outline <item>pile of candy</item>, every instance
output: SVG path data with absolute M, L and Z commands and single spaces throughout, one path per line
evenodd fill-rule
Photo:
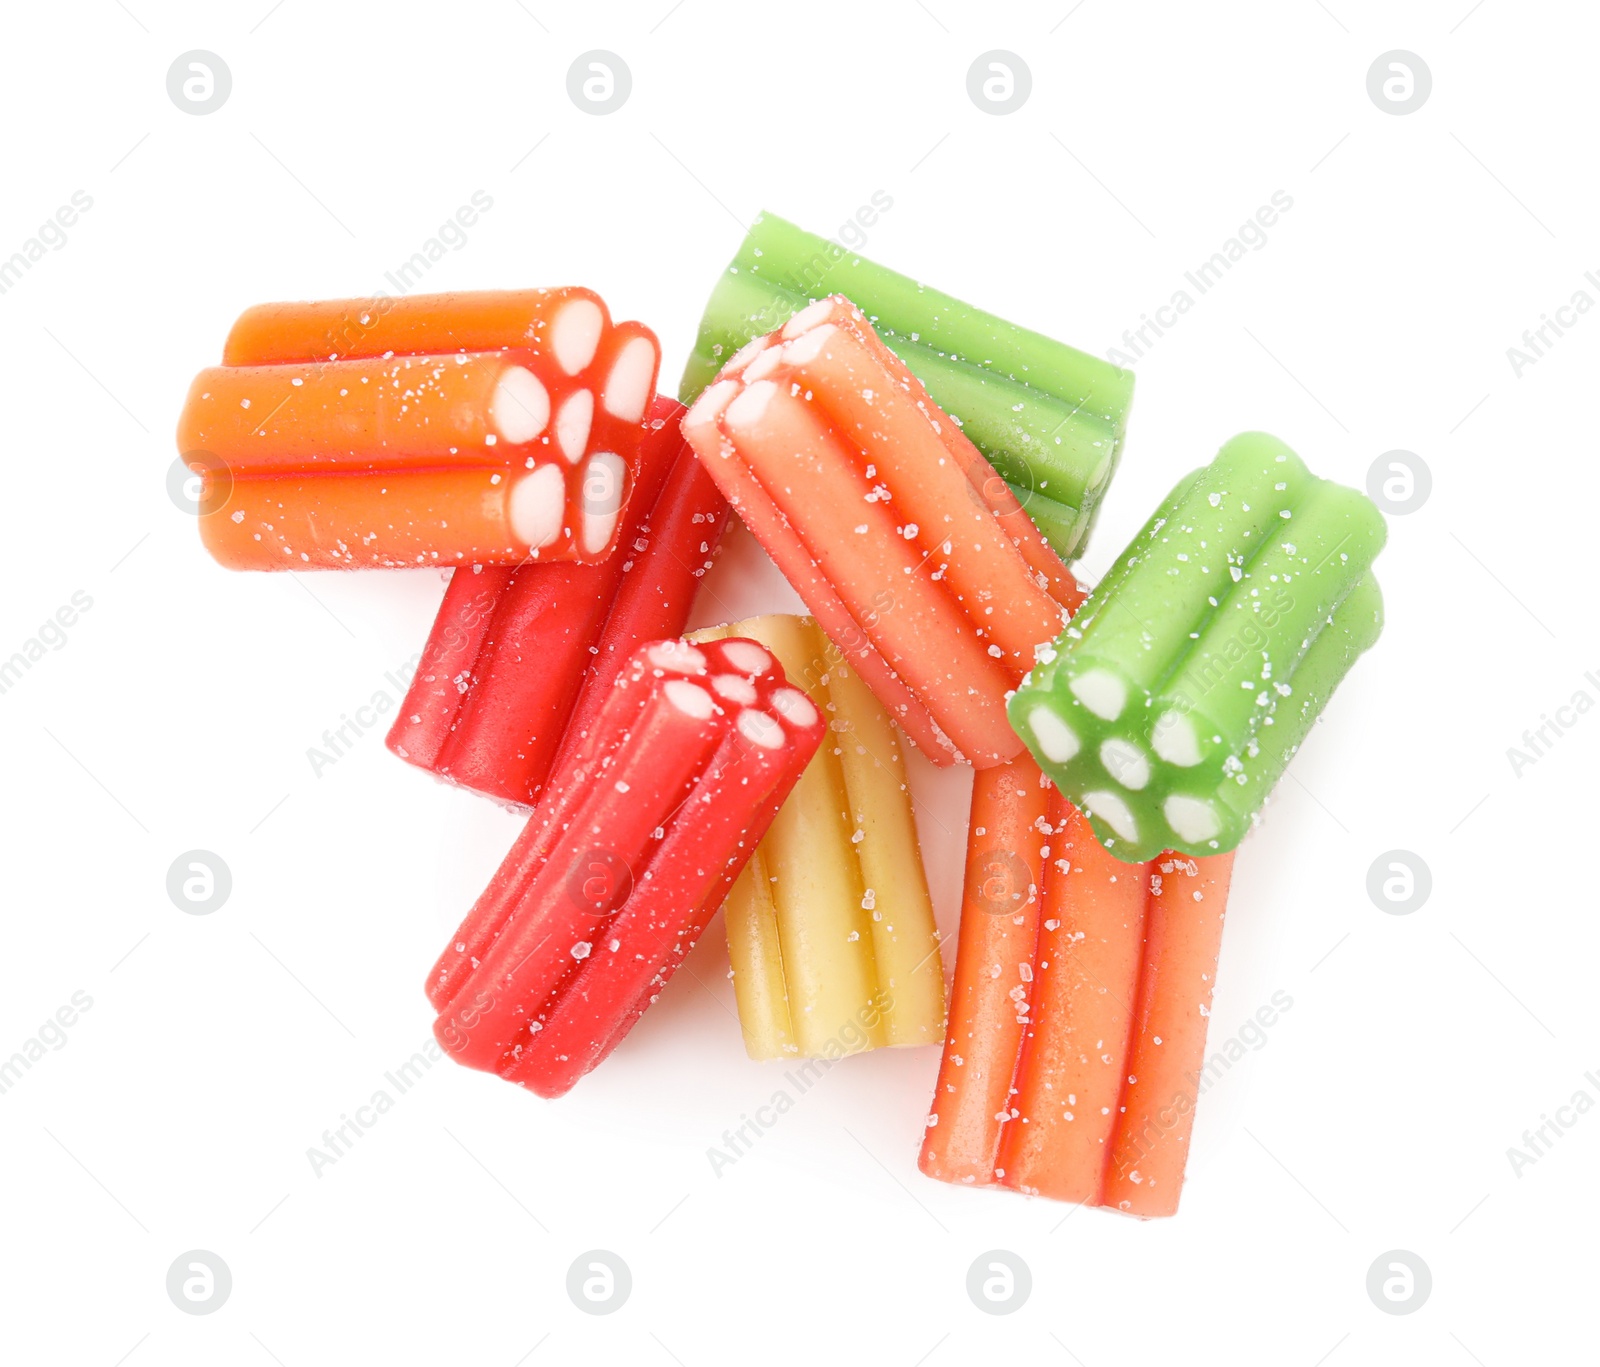
M 455 567 L 389 749 L 440 778 L 531 809 L 528 824 L 427 979 L 437 1039 L 456 1060 L 555 1098 L 604 1060 L 650 1004 L 721 906 L 747 1053 L 757 1059 L 836 1055 L 884 1046 L 944 1045 L 919 1165 L 928 1176 L 1159 1216 L 1175 1212 L 1183 1179 L 1234 851 L 1338 683 L 1381 630 L 1382 603 L 1369 567 L 1384 542 L 1384 521 L 1365 496 L 1316 477 L 1276 438 L 1246 433 L 1178 484 L 1088 597 L 1069 571 L 1117 467 L 1133 385 L 1131 373 L 975 309 L 767 214 L 754 225 L 705 310 L 677 403 L 655 393 L 660 347 L 640 323 L 616 323 L 592 291 L 567 288 L 258 306 L 234 324 L 221 365 L 196 377 L 179 426 L 179 450 L 202 479 L 202 541 L 218 562 L 236 569 Z M 901 750 L 901 735 L 938 765 L 971 764 L 975 774 L 957 958 L 950 1004 Z M 732 509 L 811 609 L 681 634 Z

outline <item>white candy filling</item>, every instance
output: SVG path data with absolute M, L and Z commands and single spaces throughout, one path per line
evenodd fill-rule
M 1202 758 L 1198 737 L 1192 722 L 1186 715 L 1175 710 L 1168 710 L 1159 717 L 1152 731 L 1151 742 L 1155 753 L 1165 761 L 1181 767 L 1189 767 L 1199 763 Z
M 1137 790 L 1144 788 L 1149 780 L 1151 771 L 1148 758 L 1138 746 L 1125 739 L 1113 737 L 1103 741 L 1099 752 L 1102 763 L 1113 778 L 1127 788 Z
M 592 554 L 602 551 L 610 541 L 620 514 L 627 465 L 620 456 L 610 452 L 598 452 L 590 458 L 585 468 L 582 490 L 583 528 L 583 550 Z
M 817 710 L 809 698 L 798 689 L 786 688 L 775 691 L 770 700 L 771 706 L 782 716 L 798 727 L 808 727 L 814 725 L 818 719 Z
M 752 383 L 766 378 L 776 371 L 785 360 L 786 348 L 773 347 L 765 350 L 753 360 L 743 373 L 743 378 L 746 383 Z
M 757 691 L 750 681 L 738 675 L 722 674 L 713 677 L 711 681 L 712 687 L 719 697 L 744 706 L 752 706 L 757 698 Z
M 820 355 L 830 339 L 837 332 L 837 326 L 830 323 L 817 328 L 786 344 L 783 348 L 783 357 L 790 364 L 798 366 L 814 360 Z
M 730 360 L 724 368 L 724 373 L 735 374 L 754 360 L 769 346 L 769 337 L 764 334 L 747 342 Z
M 602 332 L 604 320 L 600 307 L 593 300 L 579 299 L 566 305 L 557 316 L 551 328 L 551 347 L 558 363 L 567 374 L 576 374 L 592 361 Z
M 1137 823 L 1129 806 L 1118 796 L 1108 791 L 1097 791 L 1083 794 L 1083 806 L 1092 815 L 1101 818 L 1121 838 L 1131 842 L 1138 838 Z
M 715 704 L 710 694 L 703 688 L 685 679 L 673 679 L 663 685 L 663 696 L 678 710 L 693 718 L 701 720 L 709 718 L 715 709 Z
M 1106 720 L 1117 720 L 1126 704 L 1126 686 L 1120 678 L 1106 670 L 1095 668 L 1071 679 L 1069 686 L 1074 695 L 1092 712 Z
M 749 741 L 764 748 L 773 749 L 780 748 L 784 742 L 783 730 L 778 721 L 767 713 L 755 710 L 746 710 L 740 714 L 736 728 Z
M 521 444 L 534 440 L 544 429 L 550 417 L 550 402 L 548 392 L 540 380 L 529 370 L 521 366 L 508 366 L 500 376 L 490 402 L 490 417 L 492 425 L 500 437 L 512 444 Z
M 1027 724 L 1034 736 L 1037 746 L 1047 759 L 1055 763 L 1065 763 L 1073 758 L 1080 749 L 1080 738 L 1053 710 L 1043 705 L 1032 708 L 1027 717 Z
M 607 411 L 624 421 L 635 422 L 642 420 L 658 358 L 655 344 L 649 338 L 637 337 L 625 344 L 613 365 L 604 387 L 604 405 Z
M 652 665 L 661 669 L 673 669 L 696 673 L 705 673 L 708 667 L 707 659 L 700 650 L 685 641 L 674 640 L 655 643 L 648 648 L 647 657 Z
M 532 473 L 515 484 L 510 493 L 508 515 L 513 536 L 531 548 L 538 549 L 550 544 L 561 534 L 566 510 L 566 484 L 562 469 L 557 464 L 546 464 L 535 469 Z
M 787 340 L 794 339 L 818 324 L 831 318 L 833 304 L 831 299 L 825 298 L 813 302 L 796 314 L 785 324 L 781 336 Z
M 731 379 L 718 381 L 706 389 L 684 417 L 684 425 L 704 425 L 714 421 L 741 391 L 740 382 Z
M 585 389 L 573 393 L 562 405 L 556 417 L 555 432 L 557 443 L 568 461 L 575 464 L 581 459 L 587 445 L 594 411 L 594 398 L 592 392 Z
M 775 381 L 763 380 L 748 386 L 725 408 L 724 419 L 732 427 L 753 427 L 761 421 L 767 408 L 779 390 Z
M 734 640 L 725 644 L 723 653 L 727 662 L 742 673 L 752 676 L 759 676 L 768 672 L 772 664 L 771 656 L 765 649 L 753 642 L 742 640 Z
M 1221 825 L 1217 812 L 1208 801 L 1180 794 L 1173 794 L 1168 797 L 1163 805 L 1163 813 L 1173 831 L 1186 842 L 1197 843 L 1213 839 L 1220 833 Z

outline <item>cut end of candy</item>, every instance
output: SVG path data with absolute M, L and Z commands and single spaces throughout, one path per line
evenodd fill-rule
M 566 305 L 558 314 L 551 327 L 551 347 L 558 364 L 569 375 L 576 374 L 592 362 L 604 325 L 603 313 L 594 301 L 579 298 Z
M 1091 712 L 1105 720 L 1117 720 L 1126 705 L 1127 691 L 1125 682 L 1107 670 L 1096 667 L 1070 679 L 1070 690 Z
M 566 507 L 566 485 L 561 469 L 552 463 L 536 469 L 513 487 L 510 497 L 509 518 L 513 534 L 523 543 L 536 550 L 554 542 L 561 535 Z
M 693 718 L 701 720 L 710 718 L 716 709 L 716 705 L 710 694 L 703 688 L 687 679 L 678 678 L 667 681 L 662 687 L 663 696 L 679 711 Z
M 723 650 L 724 658 L 737 669 L 751 676 L 761 676 L 770 671 L 773 664 L 772 656 L 763 648 L 754 642 L 736 639 L 727 642 Z
M 779 391 L 777 384 L 770 380 L 760 380 L 748 386 L 730 403 L 726 404 L 724 419 L 729 426 L 746 429 L 755 427 L 761 422 L 769 406 Z M 707 391 L 706 399 L 710 397 L 713 391 Z M 714 391 L 721 386 L 713 386 Z
M 623 347 L 615 362 L 605 383 L 604 406 L 609 413 L 628 422 L 642 421 L 658 360 L 655 344 L 648 338 L 636 336 Z
M 809 727 L 815 725 L 819 715 L 815 706 L 805 694 L 796 689 L 784 689 L 775 693 L 771 700 L 771 706 L 782 716 L 798 727 Z
M 1056 763 L 1065 763 L 1078 753 L 1080 742 L 1076 733 L 1049 707 L 1040 704 L 1028 713 L 1027 723 L 1034 736 L 1037 747 L 1047 758 Z
M 491 402 L 491 420 L 499 436 L 513 445 L 524 444 L 533 440 L 543 432 L 549 420 L 550 410 L 549 394 L 543 383 L 526 367 L 513 365 L 507 367 L 497 383 Z
M 1178 767 L 1193 767 L 1203 758 L 1194 725 L 1188 716 L 1175 710 L 1169 710 L 1162 713 L 1152 730 L 1151 739 L 1152 747 L 1160 758 Z
M 758 693 L 753 683 L 748 679 L 739 675 L 721 674 L 713 677 L 711 683 L 713 691 L 722 699 L 743 706 L 752 706 L 757 701 Z
M 581 459 L 587 446 L 594 413 L 594 398 L 591 391 L 584 389 L 573 393 L 563 404 L 556 418 L 556 440 L 565 458 L 574 465 Z
M 831 298 L 823 298 L 814 301 L 791 317 L 782 329 L 781 336 L 786 340 L 795 339 L 821 323 L 831 318 L 834 306 Z
M 609 452 L 598 452 L 590 458 L 585 470 L 582 497 L 582 547 L 588 554 L 597 555 L 610 543 L 621 511 L 627 466 L 620 456 Z
M 767 749 L 780 749 L 785 743 L 783 728 L 775 718 L 762 711 L 750 709 L 740 713 L 737 724 L 738 732 L 752 743 Z
M 701 674 L 708 670 L 708 662 L 704 654 L 692 644 L 679 640 L 669 640 L 650 645 L 645 652 L 650 665 L 659 670 Z
M 1100 750 L 1101 760 L 1109 774 L 1124 787 L 1133 790 L 1143 789 L 1149 782 L 1151 775 L 1149 759 L 1139 747 L 1126 739 L 1114 737 L 1103 740 Z
M 835 324 L 830 323 L 817 327 L 785 345 L 782 350 L 782 361 L 791 365 L 804 365 L 814 361 L 822 354 L 830 339 L 838 330 Z
M 1134 843 L 1138 840 L 1138 826 L 1132 810 L 1122 798 L 1109 791 L 1103 790 L 1084 794 L 1083 807 L 1087 814 L 1104 822 L 1123 840 Z
M 1168 797 L 1163 805 L 1163 814 L 1174 832 L 1186 842 L 1197 844 L 1215 839 L 1221 832 L 1221 820 L 1212 803 L 1206 800 L 1180 794 L 1173 794 Z

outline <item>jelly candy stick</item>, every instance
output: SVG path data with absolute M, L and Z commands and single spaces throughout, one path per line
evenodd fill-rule
M 417 671 L 387 740 L 391 751 L 438 776 L 516 804 L 534 801 L 567 735 L 581 734 L 598 712 L 618 671 L 640 643 L 678 635 L 727 518 L 727 505 L 678 432 L 682 406 L 660 396 L 652 407 L 626 530 L 615 554 L 594 565 L 541 564 L 460 568 L 447 589 Z
M 680 389 L 680 398 L 692 403 L 725 363 L 752 338 L 776 329 L 812 301 L 835 293 L 848 297 L 863 311 L 877 332 L 1001 474 L 1064 559 L 1076 554 L 1087 533 L 1118 458 L 1133 387 L 1133 373 L 983 312 L 767 213 L 759 217 L 712 293 Z
M 361 301 L 264 306 L 239 321 L 226 349 L 232 364 L 201 371 L 191 387 L 177 434 L 183 458 L 203 476 L 201 538 L 219 562 L 240 569 L 348 568 L 603 559 L 613 546 L 634 469 L 659 352 L 653 336 L 637 324 L 612 325 L 596 295 L 566 290 L 487 296 L 437 296 L 394 302 L 390 312 L 346 342 L 337 320 L 362 308 Z M 459 350 L 462 338 L 485 345 L 479 350 Z M 506 329 L 491 341 L 495 320 Z
M 1381 630 L 1381 598 L 1368 570 L 1385 539 L 1383 518 L 1364 495 L 1314 476 L 1283 443 L 1261 433 L 1230 440 L 1212 464 L 1181 481 L 1104 578 L 1048 656 L 1011 699 L 1009 713 L 1019 733 L 1056 784 L 1091 816 L 1097 836 L 1120 858 L 1141 862 L 1166 847 L 1197 855 L 1234 849 L 1341 678 Z
M 695 633 L 696 640 L 739 636 L 757 640 L 777 657 L 791 683 L 808 691 L 830 731 L 723 905 L 734 985 L 747 1053 L 756 1059 L 843 1054 L 878 1047 L 942 1042 L 944 1026 L 944 985 L 938 940 L 903 763 L 893 726 L 876 699 L 811 619 L 778 614 Z
M 1170 854 L 1140 866 L 1122 863 L 1101 847 L 1083 816 L 1024 757 L 975 776 L 967 876 L 949 1033 L 919 1164 L 927 1175 L 959 1184 L 992 1185 L 1149 1216 L 1171 1214 L 1177 1208 L 1200 1074 L 1232 855 L 1193 860 Z
M 1077 600 L 1076 585 L 981 457 L 937 409 L 847 300 L 822 300 L 737 355 L 684 419 L 684 433 L 733 505 L 816 615 L 819 622 L 908 735 L 939 764 L 962 759 L 981 767 L 1012 757 L 1021 746 L 1004 715 L 1004 700 Z
M 1049 846 L 1049 787 L 1025 754 L 1012 762 L 976 773 L 971 804 L 965 877 L 945 1050 L 920 1159 L 923 1172 L 942 1181 L 973 1185 L 994 1183 L 1003 1114 L 1009 1111 L 1015 1068 L 1028 1022 L 1027 1005 L 1042 904 L 1039 894 L 1043 850 Z
M 436 1037 L 460 1063 L 495 1072 L 547 1096 L 560 1095 L 614 1046 L 672 972 L 714 911 L 822 738 L 824 725 L 810 699 L 788 684 L 773 657 L 755 642 L 735 639 L 696 647 L 680 642 L 654 642 L 636 651 L 588 733 L 574 746 L 519 839 L 429 977 Z

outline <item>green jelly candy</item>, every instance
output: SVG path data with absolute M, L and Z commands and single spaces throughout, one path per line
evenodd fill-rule
M 848 297 L 1012 488 L 1059 555 L 1071 559 L 1083 544 L 1120 454 L 1133 387 L 1133 373 L 963 303 L 768 213 L 758 218 L 709 298 L 678 395 L 690 405 L 730 357 L 753 338 L 772 331 L 813 300 L 837 293 Z
M 1228 441 L 1213 462 L 1178 483 L 1009 702 L 1010 722 L 1060 790 L 1088 813 L 1101 843 L 1123 860 L 1145 861 L 1170 848 L 1195 856 L 1235 849 L 1342 677 L 1382 631 L 1382 600 L 1369 566 L 1384 544 L 1387 525 L 1369 498 L 1315 475 L 1280 440 L 1251 432 Z

